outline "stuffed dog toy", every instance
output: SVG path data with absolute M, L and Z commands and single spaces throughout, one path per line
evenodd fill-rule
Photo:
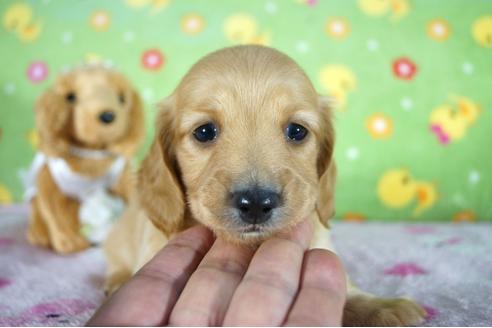
M 318 95 L 305 73 L 293 60 L 276 50 L 259 46 L 238 46 L 217 51 L 198 61 L 184 77 L 173 93 L 161 103 L 156 123 L 156 132 L 153 144 L 139 171 L 138 201 L 130 205 L 107 239 L 105 249 L 109 264 L 107 291 L 114 291 L 164 246 L 170 236 L 194 224 L 202 224 L 208 227 L 218 236 L 231 242 L 252 245 L 293 227 L 306 217 L 314 221 L 316 231 L 312 246 L 333 249 L 329 240 L 328 222 L 334 213 L 334 189 L 336 170 L 332 157 L 334 138 L 329 102 Z M 407 299 L 382 299 L 362 292 L 350 285 L 343 320 L 345 325 L 410 325 L 420 323 L 425 313 L 419 305 Z
M 116 205 L 129 200 L 134 187 L 129 159 L 135 151 L 143 138 L 144 127 L 142 106 L 138 95 L 123 76 L 112 70 L 101 67 L 89 66 L 75 69 L 59 76 L 52 87 L 42 95 L 35 105 L 36 123 L 39 134 L 39 151 L 25 180 L 27 185 L 26 196 L 31 205 L 31 214 L 27 236 L 31 244 L 48 247 L 60 253 L 71 253 L 87 248 L 92 240 L 81 232 L 80 214 L 82 205 L 87 203 L 85 216 L 101 226 L 99 221 L 101 215 L 107 219 L 107 213 Z M 95 241 L 102 240 L 100 235 Z

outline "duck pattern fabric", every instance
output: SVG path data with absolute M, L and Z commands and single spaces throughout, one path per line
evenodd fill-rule
M 18 176 L 21 170 L 28 167 L 36 151 L 37 140 L 32 109 L 34 101 L 50 84 L 59 72 L 84 63 L 98 63 L 115 66 L 137 86 L 146 104 L 147 116 L 147 147 L 152 136 L 155 103 L 169 94 L 189 67 L 202 56 L 221 47 L 252 43 L 272 46 L 290 55 L 305 69 L 319 92 L 334 98 L 337 139 L 335 154 L 339 170 L 336 198 L 337 217 L 347 220 L 428 220 L 461 221 L 492 220 L 492 94 L 492 1 L 442 0 L 324 0 L 192 1 L 150 0 L 93 1 L 18 0 L 1 2 L 0 51 L 3 63 L 0 75 L 0 204 L 21 201 L 22 187 Z M 138 155 L 141 159 L 145 152 L 144 146 Z

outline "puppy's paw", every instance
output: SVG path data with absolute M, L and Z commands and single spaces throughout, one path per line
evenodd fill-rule
M 68 254 L 77 252 L 89 248 L 90 244 L 85 238 L 77 234 L 64 234 L 60 233 L 53 238 L 52 243 L 53 249 L 59 253 L 64 254 Z
M 379 298 L 366 295 L 355 295 L 348 298 L 344 309 L 343 322 L 343 326 L 414 326 L 423 322 L 425 318 L 426 314 L 425 310 L 419 305 L 413 301 L 404 298 L 390 299 Z
M 104 295 L 107 297 L 109 297 L 121 287 L 121 283 L 109 281 L 105 283 L 104 288 Z
M 104 287 L 104 290 L 105 296 L 109 297 L 110 296 L 115 292 L 127 281 L 131 278 L 131 272 L 127 271 L 122 271 L 114 273 L 107 277 Z

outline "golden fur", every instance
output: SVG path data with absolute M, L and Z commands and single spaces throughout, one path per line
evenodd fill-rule
M 128 158 L 134 153 L 143 138 L 143 110 L 139 96 L 122 75 L 101 67 L 87 67 L 77 69 L 59 76 L 52 87 L 41 96 L 35 106 L 36 124 L 40 139 L 39 150 L 47 156 L 65 159 L 72 171 L 90 178 L 95 178 L 105 173 L 113 162 L 115 156 L 121 155 Z M 36 181 L 37 193 L 31 201 L 31 217 L 27 235 L 30 242 L 35 245 L 51 248 L 60 253 L 70 253 L 89 247 L 88 241 L 79 234 L 80 226 L 78 216 L 79 202 L 63 194 L 55 182 L 46 164 L 40 171 Z M 130 168 L 127 164 L 122 175 L 110 191 L 128 201 L 134 186 Z M 114 155 L 103 159 L 86 158 L 74 155 L 70 150 L 71 146 L 91 150 L 105 150 Z M 97 119 L 101 112 L 109 109 L 116 114 L 116 119 L 110 124 L 103 124 Z M 72 92 L 74 99 L 67 99 Z
M 326 99 L 319 97 L 309 79 L 298 65 L 280 52 L 262 46 L 239 46 L 218 51 L 205 57 L 192 67 L 172 94 L 160 104 L 160 110 L 157 116 L 155 140 L 139 172 L 138 201 L 134 202 L 109 236 L 105 248 L 109 264 L 107 291 L 112 292 L 150 259 L 167 241 L 170 236 L 196 223 L 208 226 L 219 236 L 236 243 L 254 244 L 292 227 L 301 220 L 308 218 L 316 223 L 316 236 L 312 244 L 316 247 L 332 248 L 328 238 L 328 219 L 333 215 L 334 187 L 336 171 L 332 157 L 334 138 L 329 105 Z M 396 316 L 401 321 L 387 321 L 396 324 L 416 324 L 422 317 L 422 310 L 412 302 L 407 303 L 396 300 L 384 300 L 384 307 L 379 306 L 381 299 L 365 295 L 350 286 L 351 291 L 345 313 L 344 324 L 383 325 L 387 316 Z M 245 232 L 243 223 L 234 218 L 228 198 L 234 189 L 252 184 L 266 186 L 281 192 L 283 199 L 281 208 L 256 232 Z M 193 130 L 207 122 L 214 122 L 220 131 L 215 141 L 204 145 L 193 139 Z M 297 144 L 288 141 L 284 135 L 285 127 L 292 122 L 306 126 L 309 132 L 305 140 Z

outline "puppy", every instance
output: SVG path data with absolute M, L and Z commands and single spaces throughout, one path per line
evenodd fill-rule
M 202 224 L 213 230 L 215 234 L 234 243 L 255 244 L 292 227 L 307 217 L 316 223 L 316 236 L 311 246 L 333 249 L 329 241 L 328 221 L 334 212 L 334 189 L 336 170 L 332 156 L 334 144 L 334 134 L 327 100 L 319 97 L 305 73 L 292 59 L 274 49 L 258 46 L 239 46 L 218 51 L 206 56 L 192 67 L 172 94 L 161 103 L 157 118 L 155 139 L 139 173 L 138 202 L 132 205 L 110 235 L 105 246 L 110 268 L 106 288 L 111 292 L 124 282 L 164 246 L 170 236 L 194 224 Z M 421 307 L 409 300 L 377 298 L 349 286 L 349 295 L 344 314 L 344 325 L 410 325 L 420 323 L 424 314 Z
M 143 111 L 139 97 L 123 76 L 113 71 L 100 67 L 84 67 L 66 73 L 58 77 L 53 86 L 42 95 L 35 105 L 36 123 L 39 134 L 39 150 L 27 179 L 29 187 L 26 192 L 26 197 L 31 203 L 31 214 L 27 237 L 32 244 L 51 248 L 60 253 L 69 253 L 81 250 L 89 246 L 89 241 L 80 234 L 79 209 L 81 203 L 97 191 L 105 190 L 127 201 L 134 187 L 128 159 L 135 151 L 143 138 Z

